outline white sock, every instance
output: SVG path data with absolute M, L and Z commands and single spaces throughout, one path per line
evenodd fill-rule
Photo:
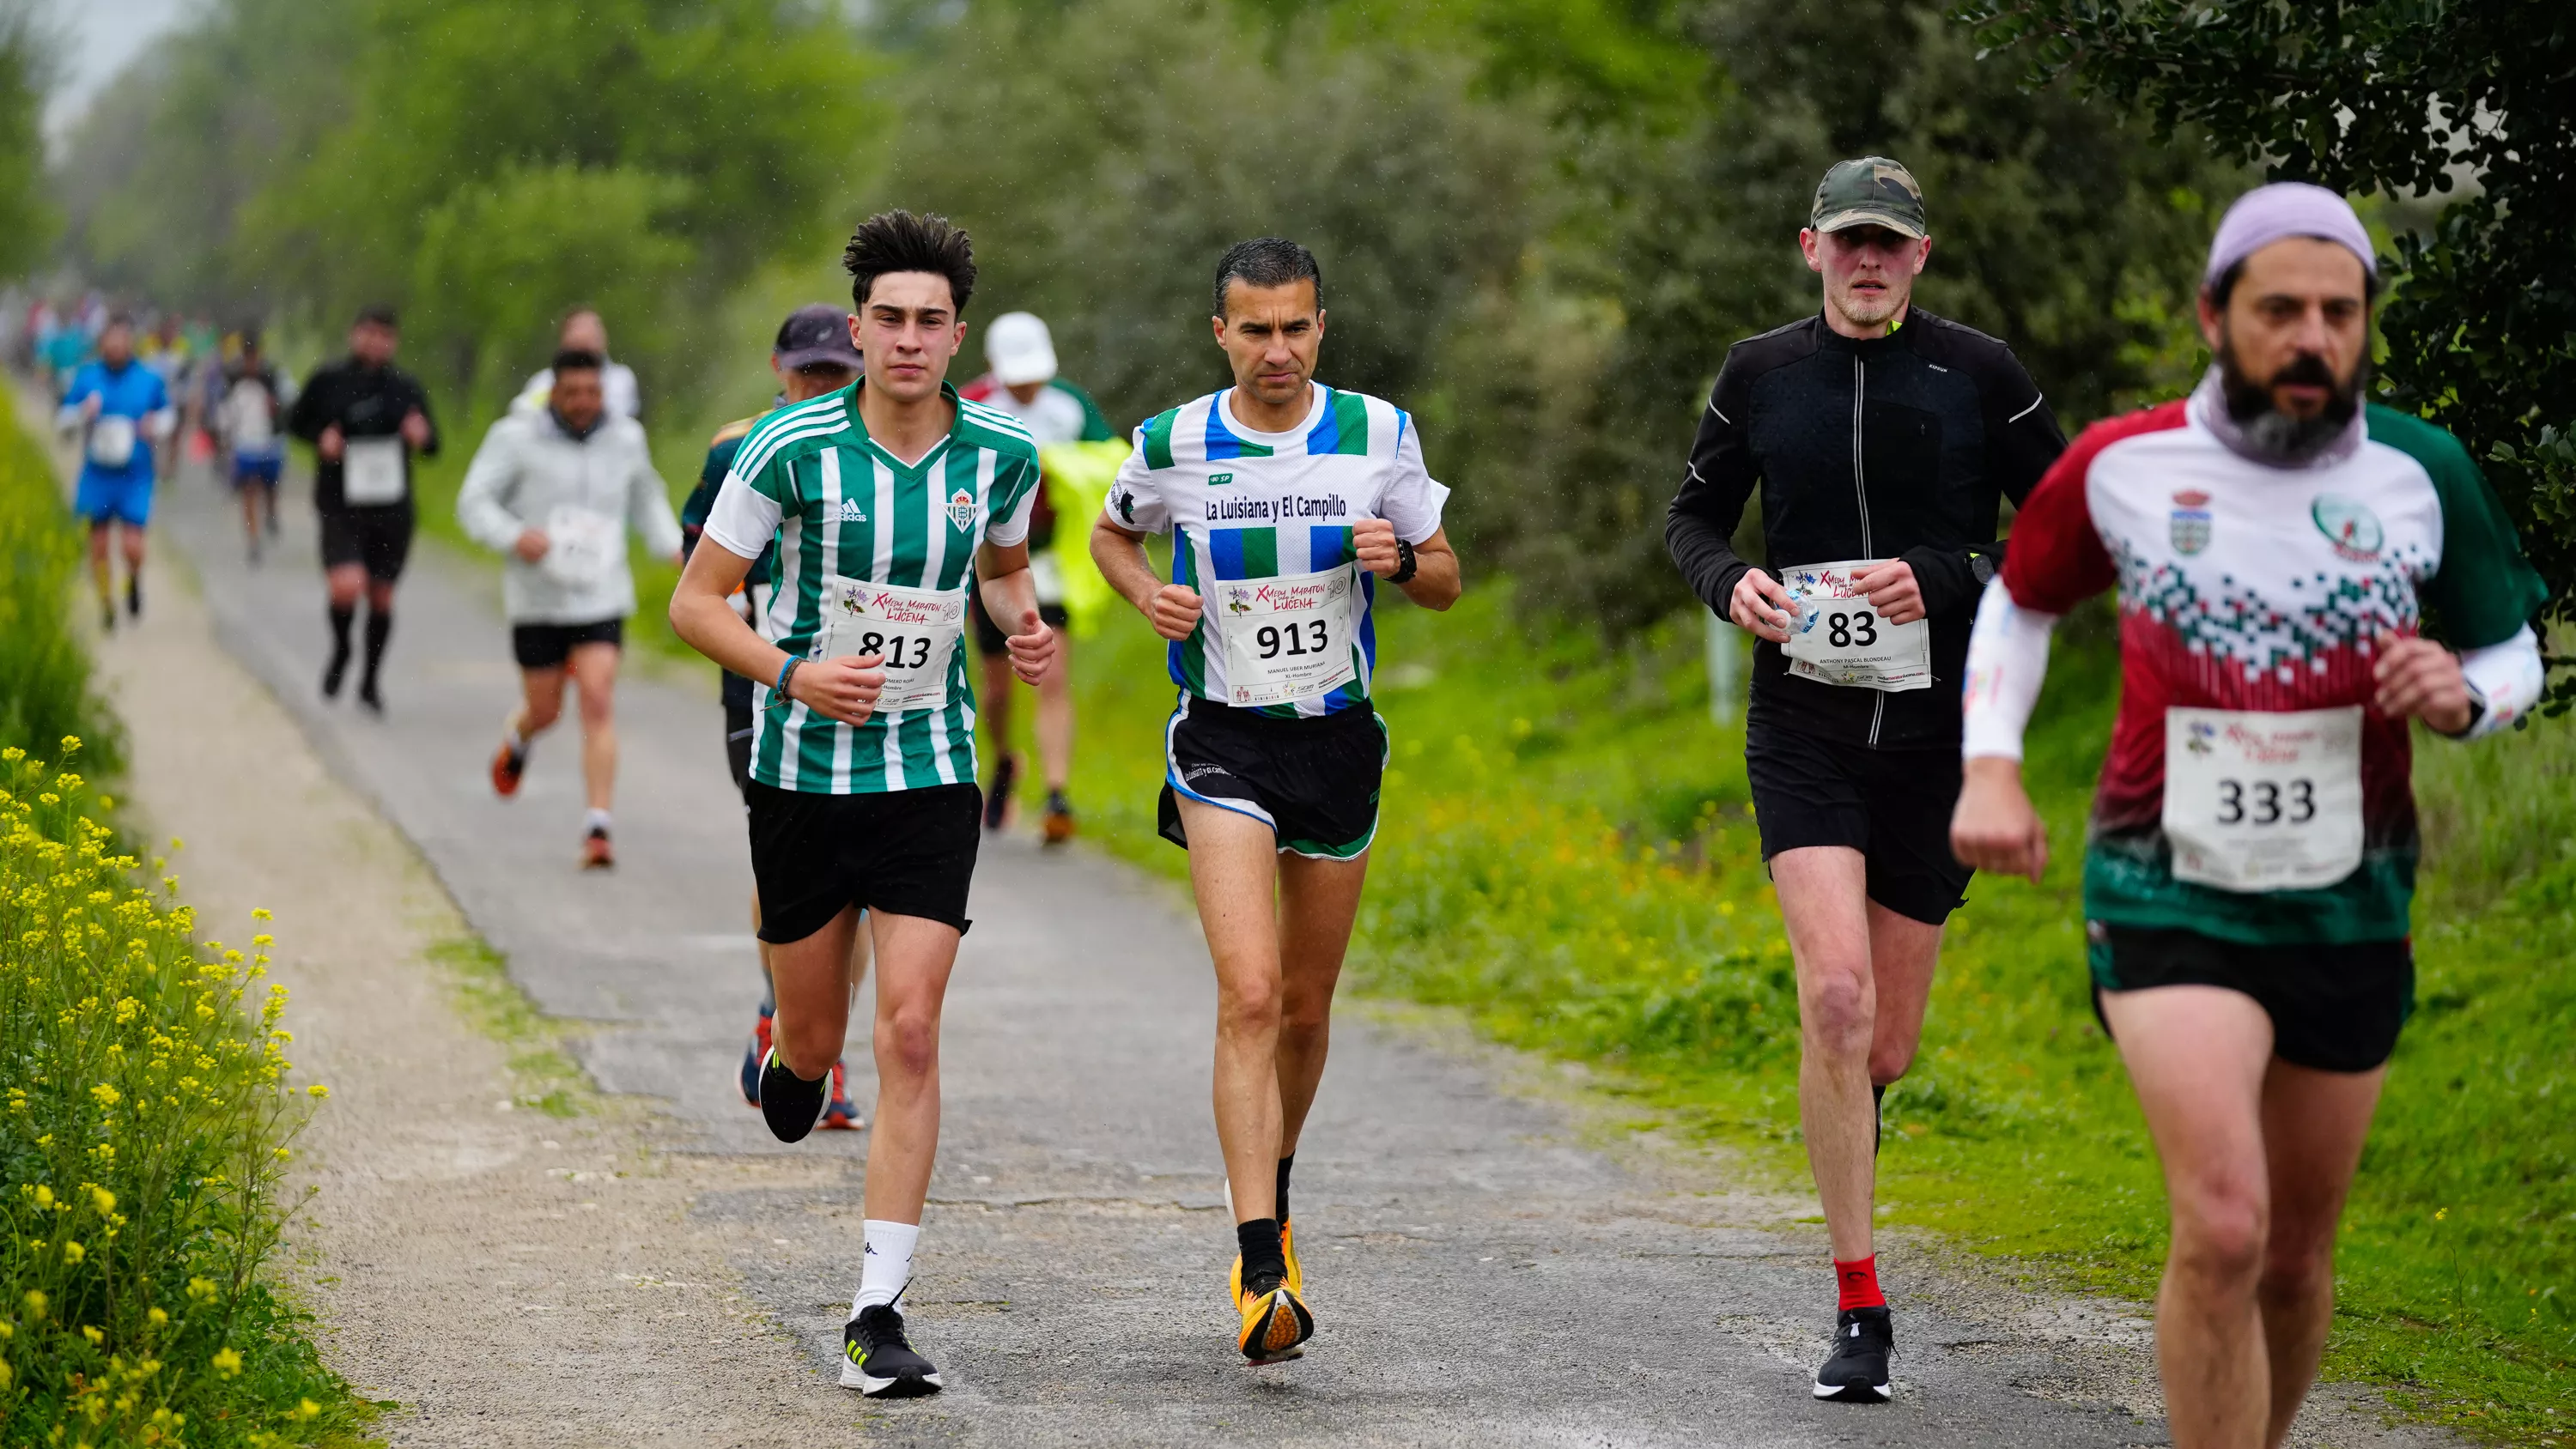
M 610 829 L 612 821 L 611 812 L 606 809 L 592 808 L 587 811 L 585 829 L 605 832 Z
M 862 1283 L 852 1302 L 851 1316 L 855 1318 L 868 1305 L 892 1305 L 911 1278 L 913 1254 L 920 1234 L 919 1225 L 872 1219 L 863 1221 L 864 1245 Z

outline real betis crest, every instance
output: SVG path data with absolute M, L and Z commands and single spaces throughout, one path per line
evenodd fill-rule
M 2311 517 L 2316 526 L 2329 540 L 2338 556 L 2356 562 L 2368 562 L 2376 559 L 2384 541 L 2384 530 L 2375 513 L 2362 503 L 2337 494 L 2319 494 L 2311 505 Z
M 946 515 L 958 531 L 970 531 L 974 522 L 975 504 L 973 494 L 961 488 L 953 492 L 947 504 Z
M 2203 491 L 2186 489 L 2172 493 L 2173 510 L 2170 516 L 2170 541 L 2174 550 L 2181 555 L 2195 555 L 2206 549 L 2212 538 L 2213 516 L 2208 507 L 2212 496 Z

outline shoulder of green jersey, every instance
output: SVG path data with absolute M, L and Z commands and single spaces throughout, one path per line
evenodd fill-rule
M 2454 477 L 2477 474 L 2473 458 L 2459 439 L 2445 428 L 2416 416 L 2372 402 L 2364 409 L 2369 440 L 2398 450 L 2417 462 L 2428 474 L 2447 482 Z
M 793 446 L 849 430 L 848 412 L 838 392 L 776 410 L 755 425 L 736 454 L 735 470 L 747 478 L 756 477 L 778 453 Z
M 1035 461 L 1037 444 L 1032 433 L 1016 419 L 999 410 L 977 402 L 961 399 L 959 403 L 961 423 L 971 443 L 995 451 L 1013 455 L 1025 454 L 1030 460 Z

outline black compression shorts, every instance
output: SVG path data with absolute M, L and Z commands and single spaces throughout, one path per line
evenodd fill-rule
M 1000 655 L 1006 651 L 1007 631 L 994 622 L 985 609 L 978 590 L 969 594 L 969 611 L 977 647 L 980 653 L 986 656 Z M 1038 607 L 1042 621 L 1052 628 L 1062 630 L 1068 626 L 1069 614 L 1063 604 L 1042 602 Z
M 512 628 L 513 651 L 517 663 L 521 669 L 561 668 L 565 666 L 573 650 L 580 646 L 600 643 L 622 647 L 624 619 L 612 618 L 583 624 L 515 624 Z
M 1818 846 L 1844 846 L 1864 853 L 1868 899 L 1909 918 L 1938 926 L 1961 904 L 1972 870 L 1955 859 L 1949 844 L 1950 823 L 1962 780 L 1958 746 L 1880 750 L 1821 739 L 1794 730 L 1758 723 L 1748 728 L 1745 760 L 1765 862 L 1785 850 Z
M 1258 819 L 1272 828 L 1279 851 L 1317 858 L 1350 859 L 1367 849 L 1376 829 L 1387 746 L 1387 732 L 1371 707 L 1357 707 L 1318 717 L 1283 719 L 1186 696 L 1167 726 L 1167 777 L 1159 800 L 1158 821 L 1162 837 L 1188 848 L 1175 793 Z
M 729 772 L 739 794 L 748 802 L 752 754 L 756 731 L 753 710 L 748 705 L 738 708 L 728 704 L 725 710 L 725 743 Z
M 2414 1004 L 2414 974 L 2410 941 L 2262 946 L 2225 941 L 2184 930 L 2136 928 L 2089 922 L 2087 954 L 2098 991 L 2121 992 L 2184 984 L 2218 986 L 2253 998 L 2273 1021 L 2275 1056 L 2294 1065 L 2327 1072 L 2365 1072 L 2387 1062 Z
M 762 915 L 760 940 L 787 945 L 814 934 L 847 906 L 943 922 L 963 933 L 971 926 L 966 911 L 981 832 L 981 792 L 972 782 L 880 793 L 826 794 L 782 790 L 754 780 L 746 784 L 752 859 Z
M 412 544 L 416 519 L 412 503 L 386 505 L 319 509 L 321 553 L 325 569 L 362 564 L 370 579 L 386 583 L 397 581 L 403 573 Z

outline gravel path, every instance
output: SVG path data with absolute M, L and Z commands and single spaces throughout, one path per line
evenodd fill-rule
M 101 642 L 102 673 L 134 734 L 134 793 L 155 829 L 189 839 L 175 867 L 216 935 L 271 907 L 305 1068 L 336 1090 L 308 1142 L 320 1191 L 298 1243 L 334 1361 L 371 1395 L 401 1402 L 389 1430 L 399 1444 L 779 1444 L 1202 1445 L 1249 1433 L 1270 1444 L 2131 1446 L 2161 1444 L 2144 1323 L 2123 1307 L 2040 1296 L 1901 1246 L 1889 1258 L 1900 1301 L 1899 1402 L 1875 1410 L 1811 1402 L 1805 1388 L 1829 1327 L 1821 1231 L 1791 1222 L 1812 1207 L 1732 1189 L 1720 1163 L 1624 1134 L 1565 1076 L 1396 1013 L 1349 1011 L 1298 1168 L 1301 1239 L 1322 1333 L 1304 1361 L 1253 1371 L 1232 1358 L 1221 1285 L 1231 1245 L 1206 1097 L 1212 991 L 1194 924 L 1168 890 L 1095 856 L 989 844 L 946 1022 L 947 1129 L 909 1308 L 952 1389 L 936 1399 L 880 1408 L 832 1386 L 840 1323 L 857 1270 L 862 1134 L 820 1134 L 795 1150 L 772 1143 L 729 1085 L 756 987 L 739 812 L 723 772 L 712 679 L 630 680 L 620 694 L 625 764 L 616 873 L 578 873 L 579 801 L 570 731 L 542 741 L 520 799 L 493 800 L 481 772 L 514 680 L 485 575 L 425 548 L 405 589 L 382 722 L 314 697 L 324 633 L 306 509 L 266 569 L 249 569 L 216 490 L 194 472 L 163 492 L 160 534 L 186 544 L 204 587 L 195 598 L 162 566 L 144 626 Z M 505 1050 L 461 1025 L 427 947 L 469 927 L 509 955 L 511 975 L 545 1011 L 582 1023 L 577 1054 L 608 1097 L 570 1122 L 503 1107 L 513 1091 Z M 2301 1442 L 2352 1448 L 2449 1443 L 2332 1409 Z M 851 1064 L 862 1107 L 872 1091 L 863 1054 Z

